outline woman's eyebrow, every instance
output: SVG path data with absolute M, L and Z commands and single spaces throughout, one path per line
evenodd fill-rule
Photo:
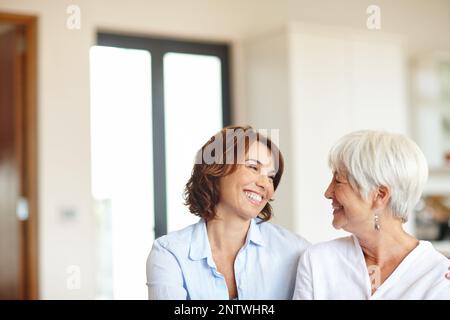
M 259 162 L 261 161 L 254 159 L 250 158 L 245 161 L 252 161 L 257 163 L 258 165 L 263 166 L 262 162 Z M 275 175 L 276 174 L 276 170 L 274 169 L 270 171 L 267 173 Z
M 258 160 L 250 158 L 245 161 L 251 161 L 255 162 L 260 165 L 262 165 L 262 163 Z

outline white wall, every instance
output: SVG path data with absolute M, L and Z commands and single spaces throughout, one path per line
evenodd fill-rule
M 291 112 L 291 120 L 295 168 L 294 179 L 294 190 L 297 195 L 293 211 L 297 213 L 296 230 L 314 242 L 330 239 L 340 235 L 329 225 L 332 219 L 331 201 L 325 199 L 323 194 L 331 178 L 327 163 L 328 151 L 337 139 L 349 132 L 361 129 L 383 129 L 407 134 L 408 115 L 405 98 L 405 89 L 406 79 L 404 69 L 406 59 L 401 40 L 397 37 L 378 33 L 340 28 L 294 24 L 291 30 L 291 45 L 290 50 L 292 107 Z
M 245 54 L 245 59 L 243 63 L 245 67 L 246 109 L 246 118 L 251 119 L 251 123 L 256 129 L 279 130 L 279 146 L 285 161 L 285 168 L 281 183 L 274 196 L 275 200 L 272 204 L 274 211 L 273 221 L 292 229 L 294 218 L 291 198 L 293 197 L 291 176 L 295 165 L 291 160 L 290 137 L 291 131 L 290 127 L 289 114 L 286 110 L 289 106 L 289 80 L 286 75 L 288 74 L 288 36 L 282 28 L 265 35 L 261 38 L 257 37 L 245 41 L 242 47 Z
M 371 1 L 350 0 L 340 1 L 277 0 L 216 0 L 130 0 L 126 1 L 94 0 L 0 0 L 0 11 L 37 15 L 39 19 L 38 34 L 39 194 L 39 258 L 40 293 L 42 298 L 93 298 L 95 291 L 95 271 L 94 230 L 90 186 L 89 84 L 88 52 L 91 45 L 95 44 L 95 34 L 98 29 L 135 33 L 221 41 L 229 41 L 232 45 L 232 68 L 235 123 L 255 122 L 255 126 L 268 126 L 263 118 L 247 110 L 244 65 L 243 39 L 270 30 L 277 30 L 291 20 L 302 20 L 325 24 L 364 28 L 366 19 L 365 9 Z M 382 10 L 382 31 L 395 32 L 408 36 L 408 52 L 414 52 L 441 49 L 450 50 L 450 39 L 444 30 L 450 30 L 450 21 L 448 17 L 450 2 L 443 0 L 424 1 L 420 0 L 378 0 Z M 69 4 L 79 5 L 81 9 L 81 30 L 67 30 L 66 25 L 66 9 Z M 81 266 L 81 288 L 77 290 L 67 290 L 66 283 L 67 278 L 66 269 L 70 265 Z M 291 227 L 294 213 L 287 204 L 280 222 Z M 291 187 L 292 183 L 286 178 L 286 184 L 280 188 L 280 200 L 292 194 Z M 301 188 L 300 192 L 315 192 L 322 187 L 322 181 Z M 276 126 L 288 129 L 291 125 L 282 114 L 276 119 Z M 67 209 L 74 210 L 76 214 L 73 219 L 63 219 L 60 212 Z M 317 163 L 323 160 L 325 145 L 317 149 Z M 318 111 L 311 111 L 312 119 L 318 116 Z M 314 160 L 310 155 L 305 165 Z M 278 96 L 286 89 L 279 88 Z M 284 137 L 281 142 L 288 141 L 290 137 Z M 301 169 L 304 165 L 293 163 Z M 284 154 L 291 156 L 288 149 Z M 284 104 L 282 97 L 279 104 Z
M 433 0 L 429 1 L 417 0 L 350 0 L 328 1 L 291 0 L 287 2 L 288 21 L 301 21 L 332 26 L 344 26 L 359 29 L 365 29 L 367 16 L 366 10 L 369 5 L 378 5 L 381 13 L 381 32 L 400 34 L 407 38 L 406 49 L 409 56 L 436 50 L 450 50 L 450 37 L 447 36 L 450 29 L 450 21 L 449 17 L 450 5 L 449 0 Z
M 282 133 L 280 144 L 285 155 L 288 167 L 282 186 L 276 195 L 275 207 L 280 216 L 278 222 L 294 230 L 313 242 L 323 241 L 344 234 L 331 229 L 331 203 L 322 196 L 332 176 L 327 165 L 328 150 L 337 139 L 348 132 L 363 128 L 382 129 L 404 133 L 408 133 L 407 127 L 408 121 L 405 93 L 406 78 L 404 69 L 406 58 L 401 37 L 365 31 L 309 24 L 293 23 L 282 29 L 253 38 L 246 43 L 247 58 L 245 62 L 247 77 L 247 87 L 248 117 L 257 120 L 257 125 L 280 128 Z M 285 216 L 285 212 L 293 213 Z

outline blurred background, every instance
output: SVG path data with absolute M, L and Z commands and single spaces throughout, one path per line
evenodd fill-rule
M 197 221 L 183 206 L 182 191 L 191 171 L 196 150 L 212 135 L 226 124 L 248 124 L 276 135 L 287 163 L 284 177 L 275 197 L 275 222 L 303 236 L 313 243 L 344 235 L 331 227 L 331 204 L 322 196 L 331 176 L 327 165 L 327 151 L 340 136 L 357 129 L 384 129 L 406 134 L 415 140 L 426 154 L 430 168 L 430 176 L 423 198 L 406 226 L 407 230 L 420 238 L 432 241 L 440 251 L 450 256 L 450 0 L 338 0 L 163 0 L 0 0 L 0 299 L 146 299 L 145 262 L 154 238 Z

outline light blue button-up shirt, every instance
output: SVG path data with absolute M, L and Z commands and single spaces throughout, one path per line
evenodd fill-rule
M 198 223 L 156 239 L 147 261 L 147 282 L 149 299 L 229 299 L 228 290 L 224 276 L 218 272 L 210 249 L 205 221 L 201 219 Z M 235 277 L 239 299 L 291 299 L 293 295 L 298 261 L 301 254 L 309 244 L 305 239 L 279 226 L 266 222 L 258 224 L 256 219 L 252 219 L 245 243 L 240 250 L 234 263 Z

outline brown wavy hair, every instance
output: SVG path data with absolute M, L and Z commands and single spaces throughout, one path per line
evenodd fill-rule
M 230 126 L 224 128 L 208 140 L 197 153 L 195 162 L 191 176 L 185 187 L 184 194 L 185 205 L 188 206 L 190 212 L 208 221 L 213 219 L 216 215 L 216 206 L 220 199 L 219 182 L 220 178 L 232 173 L 238 168 L 238 162 L 239 146 L 244 146 L 245 155 L 248 151 L 249 147 L 252 143 L 257 141 L 263 144 L 271 151 L 275 164 L 276 172 L 273 182 L 275 191 L 280 182 L 284 169 L 284 160 L 282 155 L 277 146 L 268 138 L 255 130 L 250 126 Z M 258 216 L 263 223 L 271 219 L 273 213 L 271 205 L 268 202 Z M 220 145 L 219 152 L 216 149 L 212 149 L 213 144 L 218 141 L 225 142 Z M 205 153 L 211 150 L 211 158 L 209 162 L 204 157 Z M 231 163 L 227 160 L 234 159 Z

